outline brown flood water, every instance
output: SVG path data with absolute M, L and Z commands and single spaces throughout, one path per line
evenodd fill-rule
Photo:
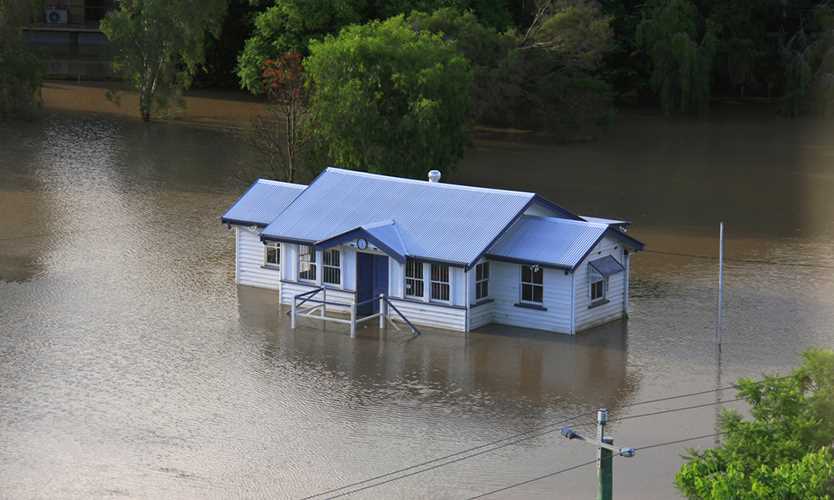
M 233 286 L 233 239 L 217 218 L 240 192 L 229 173 L 253 158 L 242 143 L 224 131 L 159 123 L 148 126 L 121 117 L 54 112 L 33 123 L 0 125 L 0 276 L 0 498 L 138 497 L 143 498 L 266 497 L 297 498 L 455 452 L 606 405 L 614 418 L 714 401 L 714 394 L 633 407 L 648 399 L 714 388 L 744 376 L 784 372 L 796 364 L 803 348 L 834 345 L 834 139 L 830 129 L 810 121 L 786 121 L 762 110 L 719 110 L 706 120 L 671 121 L 652 116 L 627 115 L 599 142 L 564 146 L 481 141 L 471 149 L 453 181 L 496 187 L 532 190 L 581 213 L 628 218 L 649 250 L 634 257 L 631 318 L 571 337 L 495 326 L 467 335 L 431 332 L 415 339 L 393 331 L 364 330 L 352 341 L 341 328 L 305 324 L 291 332 L 273 293 Z M 465 498 L 593 459 L 591 448 L 563 440 L 556 432 L 355 494 L 361 498 Z M 617 498 L 674 498 L 673 477 L 686 446 L 710 446 L 712 438 L 652 449 L 614 463 Z M 714 431 L 714 407 L 615 422 L 609 429 L 619 445 L 637 447 Z M 588 498 L 594 496 L 595 472 L 591 466 L 496 494 L 496 498 Z M 719 382 L 713 345 L 716 261 L 716 228 L 722 218 L 728 227 L 725 343 Z

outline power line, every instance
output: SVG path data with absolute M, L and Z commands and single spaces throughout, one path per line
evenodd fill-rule
M 714 437 L 722 435 L 727 434 L 727 432 L 719 432 L 697 436 L 690 437 L 677 440 L 658 443 L 635 448 L 636 451 L 638 451 L 655 448 L 673 445 L 695 440 Z
M 609 422 L 619 422 L 638 418 L 642 418 L 683 411 L 707 407 L 717 405 L 721 405 L 741 401 L 744 399 L 742 398 L 728 399 L 730 400 L 716 401 L 696 405 L 660 410 L 641 414 L 631 415 L 610 419 Z M 594 425 L 596 422 L 587 422 L 577 425 Z
M 455 463 L 487 453 L 554 432 L 559 429 L 553 429 L 537 433 L 535 431 L 569 422 L 592 413 L 588 412 L 571 417 L 522 433 L 454 453 L 377 476 L 302 498 L 301 500 L 308 500 L 315 497 L 322 496 L 352 487 L 367 483 L 426 465 L 436 464 L 422 469 L 342 493 L 328 498 L 332 499 L 359 492 L 391 482 L 432 470 Z M 483 450 L 476 453 L 466 454 L 479 449 Z M 509 441 L 499 445 L 503 441 Z M 458 456 L 451 460 L 446 460 Z
M 337 498 L 425 472 L 447 465 L 478 456 L 531 439 L 552 433 L 559 429 L 543 430 L 578 419 L 594 412 L 588 412 L 537 427 L 530 430 L 477 446 L 369 478 L 351 483 L 325 491 L 304 497 L 300 500 L 308 500 L 340 491 L 354 486 L 358 486 L 414 469 L 439 462 L 485 448 L 490 448 L 485 450 L 404 475 L 393 478 L 328 498 Z M 737 388 L 737 385 L 733 384 L 717 388 L 669 396 L 627 404 L 620 408 L 625 408 L 707 394 Z M 734 402 L 742 398 L 678 408 L 649 413 L 623 417 L 611 421 L 617 421 L 687 410 L 701 407 Z M 494 446 L 506 441 L 510 441 L 498 446 Z M 586 423 L 581 425 L 593 425 L 593 423 Z M 754 383 L 761 383 L 766 381 L 761 380 Z M 783 376 L 774 379 L 787 378 Z
M 736 258 L 729 258 L 725 257 L 724 261 L 753 264 L 781 266 L 826 269 L 834 270 L 834 266 L 819 264 L 777 261 L 762 259 Z M 662 255 L 700 259 L 715 261 L 718 257 L 696 254 L 645 249 L 644 252 Z
M 475 496 L 468 498 L 471 500 L 479 499 L 487 496 L 540 480 L 596 463 L 600 459 L 596 459 L 591 461 L 576 465 L 547 474 L 516 483 Z M 725 434 L 725 432 L 714 433 L 688 437 L 679 440 L 669 441 L 647 445 L 635 448 L 635 451 L 638 451 L 668 446 L 696 440 L 714 437 Z
M 475 496 L 469 498 L 468 500 L 473 500 L 478 499 L 497 493 L 501 492 L 520 486 L 568 472 L 599 462 L 598 458 L 593 460 L 562 469 L 543 475 L 520 482 L 516 483 Z

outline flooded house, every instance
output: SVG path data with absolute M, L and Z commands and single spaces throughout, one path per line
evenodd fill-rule
M 220 219 L 235 231 L 235 280 L 239 284 L 276 290 L 280 304 L 295 305 L 300 297 L 310 297 L 322 292 L 329 301 L 362 316 L 401 317 L 414 324 L 465 332 L 493 323 L 571 334 L 627 316 L 630 254 L 643 249 L 643 244 L 626 233 L 629 224 L 625 221 L 580 216 L 534 193 L 440 183 L 440 172 L 430 171 L 428 181 L 399 178 L 329 167 L 307 186 L 259 179 Z

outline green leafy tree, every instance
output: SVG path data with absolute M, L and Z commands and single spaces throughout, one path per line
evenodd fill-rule
M 113 64 L 115 71 L 124 76 L 138 93 L 140 112 L 144 121 L 150 120 L 152 112 L 165 110 L 173 103 L 180 102 L 181 92 L 189 87 L 193 76 L 204 62 L 207 36 L 218 36 L 227 7 L 226 0 L 120 0 L 117 9 L 109 13 L 101 22 L 101 29 L 110 41 L 114 53 Z
M 296 52 L 306 54 L 310 40 L 319 39 L 328 34 L 336 33 L 344 26 L 365 21 L 368 7 L 366 0 L 278 0 L 255 18 L 252 36 L 248 38 L 238 60 L 237 72 L 242 88 L 256 94 L 265 93 L 261 72 L 265 61 L 278 59 L 287 52 Z
M 447 40 L 453 41 L 460 52 L 471 64 L 473 72 L 472 101 L 471 116 L 474 122 L 481 122 L 496 114 L 495 108 L 500 105 L 498 90 L 504 75 L 500 64 L 515 45 L 515 37 L 502 33 L 481 23 L 472 11 L 463 12 L 451 7 L 444 7 L 430 13 L 419 11 L 412 12 L 407 18 L 407 24 L 421 30 L 440 35 Z
M 479 22 L 485 26 L 499 31 L 503 31 L 511 27 L 513 21 L 510 9 L 510 1 L 506 0 L 376 0 L 374 14 L 379 19 L 383 19 L 400 14 L 409 14 L 413 12 L 433 12 L 440 9 L 450 9 L 459 13 L 466 12 L 471 12 Z
M 515 46 L 501 64 L 502 82 L 499 87 L 501 95 L 496 102 L 506 102 L 510 107 L 495 113 L 511 117 L 512 121 L 526 128 L 547 129 L 567 138 L 574 139 L 584 136 L 592 127 L 606 122 L 611 112 L 610 89 L 600 73 L 604 55 L 612 48 L 611 17 L 603 14 L 595 3 L 582 0 L 542 1 L 531 23 L 523 33 L 515 33 Z
M 413 29 L 400 15 L 382 22 L 376 21 L 346 28 L 337 36 L 330 36 L 310 44 L 310 56 L 305 60 L 308 82 L 313 91 L 310 112 L 315 125 L 314 132 L 316 143 L 330 161 L 349 168 L 422 178 L 426 171 L 435 168 L 451 170 L 462 157 L 467 140 L 466 117 L 469 108 L 472 73 L 469 64 L 451 42 L 445 40 L 439 35 Z
M 28 0 L 0 0 L 0 119 L 15 115 L 31 112 L 39 102 L 39 93 L 44 73 L 43 63 L 37 55 L 23 42 L 20 27 L 30 19 L 32 2 Z
M 643 19 L 638 26 L 636 36 L 637 44 L 648 56 L 652 62 L 651 86 L 658 95 L 661 105 L 666 113 L 706 110 L 711 96 L 713 63 L 716 47 L 716 37 L 709 23 L 704 23 L 695 4 L 688 0 L 651 0 L 644 5 Z
M 752 419 L 746 420 L 737 412 L 728 410 L 722 414 L 721 427 L 726 434 L 722 446 L 700 452 L 693 451 L 676 476 L 676 486 L 689 498 L 717 500 L 722 499 L 828 499 L 834 492 L 834 456 L 831 451 L 834 440 L 834 352 L 827 350 L 811 350 L 804 354 L 805 363 L 786 378 L 767 377 L 763 382 L 739 380 L 739 393 L 750 405 Z
M 288 51 L 296 51 L 306 55 L 311 40 L 320 40 L 328 34 L 336 34 L 343 28 L 351 24 L 362 24 L 416 11 L 429 12 L 444 8 L 454 8 L 456 13 L 472 11 L 479 21 L 494 29 L 505 29 L 511 24 L 511 18 L 506 0 L 275 0 L 266 10 L 256 16 L 252 33 L 238 59 L 237 73 L 242 88 L 256 94 L 264 93 L 260 73 L 264 61 L 276 59 Z
M 769 60 L 778 60 L 778 56 L 769 43 L 767 32 L 767 23 L 770 0 L 735 0 L 731 2 L 715 0 L 707 7 L 710 23 L 715 28 L 716 46 L 715 71 L 718 82 L 735 91 L 744 98 L 748 88 L 767 88 L 767 79 L 766 70 Z

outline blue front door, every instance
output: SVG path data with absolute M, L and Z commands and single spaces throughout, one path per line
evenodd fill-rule
M 380 294 L 387 294 L 388 290 L 388 257 L 379 255 L 364 253 L 361 252 L 357 254 L 357 301 L 361 303 L 372 298 L 378 298 Z M 360 305 L 357 309 L 357 313 L 361 316 L 365 316 L 379 312 L 379 301 L 375 300 L 367 304 Z

